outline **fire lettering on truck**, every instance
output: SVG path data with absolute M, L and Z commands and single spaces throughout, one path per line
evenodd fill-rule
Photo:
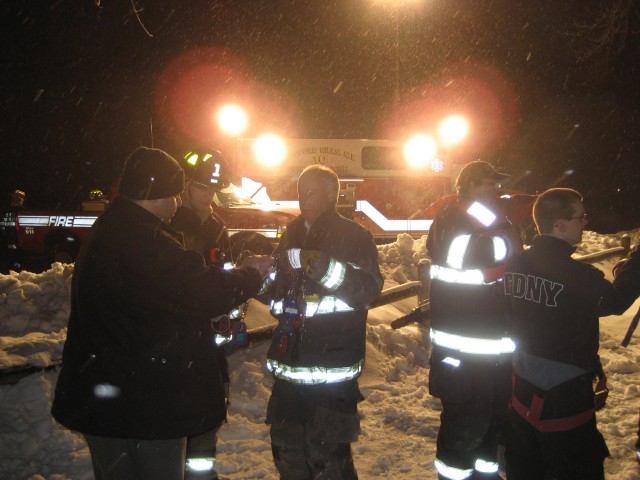
M 18 215 L 18 224 L 22 227 L 56 227 L 79 228 L 90 228 L 97 218 L 97 216 L 71 215 L 56 215 L 52 216 L 48 215 Z
M 73 216 L 50 216 L 49 219 L 49 225 L 58 227 L 59 226 L 71 227 L 73 224 Z

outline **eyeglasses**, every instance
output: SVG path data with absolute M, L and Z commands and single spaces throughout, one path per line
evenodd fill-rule
M 572 220 L 576 219 L 587 220 L 588 218 L 588 216 L 586 212 L 582 214 L 582 215 L 570 217 L 571 218 L 567 218 L 567 220 Z

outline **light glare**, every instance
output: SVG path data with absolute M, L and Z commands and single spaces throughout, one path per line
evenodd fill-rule
M 427 166 L 435 159 L 437 152 L 437 146 L 435 141 L 430 137 L 426 135 L 417 135 L 405 143 L 404 151 L 405 159 L 410 167 L 419 168 Z
M 253 152 L 255 157 L 258 162 L 266 166 L 273 166 L 281 163 L 285 159 L 287 151 L 284 140 L 273 134 L 264 134 L 256 139 L 253 148 Z
M 242 133 L 246 129 L 248 122 L 248 118 L 244 110 L 240 106 L 233 104 L 226 104 L 218 110 L 217 119 L 218 124 L 223 131 L 229 135 L 233 136 L 237 136 Z
M 463 140 L 467 137 L 469 131 L 469 127 L 468 123 L 464 117 L 460 115 L 454 115 L 446 118 L 440 125 L 439 132 L 440 137 L 443 143 L 450 145 L 461 142 Z

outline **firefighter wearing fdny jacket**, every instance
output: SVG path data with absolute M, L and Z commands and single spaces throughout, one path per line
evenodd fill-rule
M 230 260 L 229 236 L 223 220 L 213 212 L 211 205 L 216 192 L 228 187 L 230 183 L 226 163 L 219 151 L 215 150 L 211 153 L 201 154 L 192 151 L 186 155 L 182 164 L 186 179 L 185 189 L 182 195 L 182 206 L 178 208 L 170 223 L 172 227 L 183 234 L 185 248 L 198 251 L 203 255 L 207 264 L 222 267 L 226 258 Z M 188 439 L 185 466 L 185 478 L 189 479 L 214 480 L 218 478 L 215 468 L 216 447 L 218 427 L 199 435 Z M 220 369 L 225 396 L 229 402 L 229 368 L 223 345 L 228 342 L 230 331 L 220 332 L 215 336 L 219 357 Z M 216 325 L 230 327 L 228 316 L 224 315 Z
M 377 260 L 377 250 L 371 234 L 356 223 L 339 215 L 336 210 L 339 188 L 338 178 L 333 171 L 323 166 L 314 165 L 306 168 L 298 179 L 298 195 L 302 214 L 291 222 L 274 254 L 278 257 L 278 269 L 269 293 L 272 315 L 280 322 L 267 355 L 267 367 L 276 378 L 268 406 L 266 423 L 271 425 L 271 441 L 274 461 L 282 479 L 357 479 L 350 444 L 360 435 L 357 402 L 362 399 L 357 380 L 364 366 L 367 308 L 379 295 L 383 283 Z
M 515 343 L 513 393 L 509 415 L 511 427 L 506 447 L 508 480 L 560 479 L 565 480 L 604 480 L 603 464 L 609 450 L 596 426 L 595 410 L 602 407 L 606 398 L 606 381 L 598 355 L 599 341 L 599 316 L 623 313 L 640 293 L 640 253 L 637 246 L 612 283 L 605 280 L 603 272 L 592 266 L 573 259 L 574 245 L 580 242 L 587 218 L 580 194 L 572 189 L 555 188 L 541 194 L 534 205 L 533 216 L 540 235 L 535 236 L 532 247 L 510 261 L 505 274 L 504 291 L 510 305 Z
M 497 208 L 498 188 L 511 178 L 507 175 L 499 173 L 487 162 L 476 161 L 464 166 L 456 181 L 458 200 L 437 213 L 428 235 L 427 247 L 432 263 L 431 270 L 430 309 L 432 351 L 429 385 L 430 393 L 441 400 L 442 409 L 435 464 L 439 479 L 499 478 L 497 451 L 502 425 L 505 421 L 509 396 L 511 361 L 514 346 L 507 332 L 501 286 L 505 261 L 522 248 L 517 230 Z

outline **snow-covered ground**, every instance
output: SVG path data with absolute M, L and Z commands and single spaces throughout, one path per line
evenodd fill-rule
M 367 337 L 367 362 L 360 384 L 366 400 L 360 404 L 362 434 L 354 446 L 355 463 L 361 478 L 410 479 L 435 478 L 433 464 L 440 409 L 439 401 L 428 395 L 428 346 L 426 328 L 421 325 L 412 325 L 393 331 L 388 324 L 417 305 L 414 297 L 370 310 Z M 0 479 L 61 480 L 93 479 L 88 450 L 82 438 L 55 423 L 48 413 L 58 372 L 54 369 L 39 370 L 13 384 L 0 384 Z M 0 367 L 4 370 L 27 366 L 46 367 L 60 360 L 69 310 L 68 299 L 72 266 L 56 264 L 42 275 L 25 272 L 0 275 Z M 263 341 L 231 354 L 232 386 L 229 422 L 222 427 L 219 442 L 218 471 L 225 477 L 236 479 L 276 479 L 277 475 L 272 463 L 268 430 L 263 420 L 272 381 L 264 368 L 267 344 Z M 633 315 L 640 305 L 640 300 L 622 316 L 602 318 L 600 351 L 611 391 L 606 408 L 598 414 L 598 421 L 612 454 L 605 467 L 608 479 L 629 480 L 640 478 L 640 469 L 635 460 L 634 446 L 640 402 L 640 330 L 628 348 L 621 347 L 620 342 Z M 425 257 L 424 238 L 415 242 L 409 236 L 401 236 L 396 243 L 379 247 L 379 258 L 387 288 L 416 278 L 416 262 Z M 621 235 L 600 235 L 586 231 L 577 254 L 585 254 L 619 245 Z M 272 322 L 265 306 L 252 301 L 248 318 L 250 328 Z M 596 263 L 610 277 L 615 258 Z

